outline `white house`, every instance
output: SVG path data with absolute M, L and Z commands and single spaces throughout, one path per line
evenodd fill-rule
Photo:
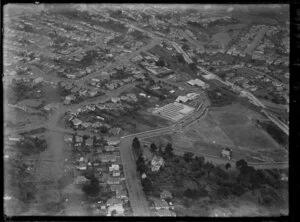
M 160 167 L 164 165 L 164 161 L 162 157 L 158 156 L 154 156 L 152 160 L 151 161 L 151 170 L 154 171 L 159 171 Z
M 118 170 L 114 171 L 113 172 L 113 176 L 115 177 L 116 176 L 120 176 L 120 171 Z
M 116 171 L 120 169 L 118 164 L 112 164 L 109 168 L 110 173 L 112 171 Z
M 116 139 L 113 139 L 111 138 L 107 140 L 107 144 L 109 145 L 116 146 L 120 144 L 120 140 Z

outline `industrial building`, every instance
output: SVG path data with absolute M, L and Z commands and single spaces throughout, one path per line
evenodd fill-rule
M 153 111 L 154 114 L 158 114 L 163 117 L 175 122 L 176 122 L 192 113 L 194 113 L 193 112 L 195 108 L 187 106 L 183 104 L 176 102 L 165 105 L 165 106 L 158 108 Z

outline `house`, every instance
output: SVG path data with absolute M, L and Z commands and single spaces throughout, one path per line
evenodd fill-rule
M 191 80 L 187 82 L 189 85 L 194 86 L 198 86 L 204 88 L 205 88 L 206 85 L 207 84 L 199 79 L 193 79 L 195 80 Z
M 112 155 L 102 155 L 101 157 L 100 155 L 101 162 L 105 163 L 112 162 L 116 162 L 116 156 Z
M 156 211 L 156 215 L 159 216 L 166 217 L 175 216 L 177 216 L 171 213 L 173 212 L 171 212 L 167 209 L 159 209 Z
M 172 199 L 172 195 L 171 192 L 170 192 L 166 190 L 162 191 L 160 194 L 160 198 L 164 200 L 167 199 Z
M 87 168 L 87 164 L 83 162 L 80 162 L 78 166 L 77 165 L 76 169 L 81 170 L 86 170 Z
M 106 119 L 100 116 L 96 116 L 97 119 L 104 121 Z M 98 108 L 98 107 L 97 106 L 97 108 Z
M 120 144 L 120 140 L 111 138 L 107 139 L 107 144 L 109 145 L 116 146 Z
M 113 170 L 113 175 L 114 177 L 119 176 L 120 176 L 120 171 L 118 170 L 114 171 Z
M 72 142 L 73 140 L 73 135 L 67 134 L 65 134 L 64 137 L 64 141 L 67 142 Z
M 69 95 L 67 96 L 66 96 L 64 101 L 67 105 L 68 104 L 72 101 L 76 99 L 77 98 L 73 95 Z
M 164 161 L 162 157 L 156 155 L 156 157 L 155 155 L 151 161 L 151 170 L 154 171 L 159 171 L 160 167 L 164 165 Z
M 83 138 L 80 136 L 75 136 L 75 146 L 81 146 L 83 141 Z
M 82 125 L 82 127 L 87 128 L 91 126 L 92 124 L 88 122 L 84 122 L 80 125 Z
M 74 181 L 75 184 L 83 184 L 89 181 L 86 177 L 82 176 L 79 176 L 75 178 Z
M 154 206 L 156 210 L 163 209 L 169 209 L 169 205 L 168 204 L 165 200 L 161 200 L 156 198 L 151 199 L 153 200 Z
M 42 77 L 38 77 L 33 80 L 34 84 L 42 83 L 41 82 L 45 79 Z
M 128 93 L 127 96 L 129 98 L 133 101 L 136 101 L 134 102 L 138 101 L 138 100 L 135 94 L 131 93 Z
M 128 199 L 127 192 L 124 190 L 117 190 L 116 193 L 116 197 L 122 199 Z
M 122 200 L 118 198 L 114 197 L 112 197 L 108 199 L 106 203 L 107 206 L 111 206 L 119 204 L 123 204 Z
M 87 89 L 83 89 L 79 91 L 79 95 L 82 96 L 86 95 L 88 91 Z
M 121 203 L 115 204 L 109 206 L 107 212 L 108 210 L 107 216 L 111 216 L 113 211 L 115 212 L 114 216 L 122 214 L 124 214 L 125 209 L 124 209 L 122 201 Z
M 116 103 L 120 101 L 120 98 L 118 97 L 112 97 L 111 100 L 113 103 Z
M 44 108 L 44 110 L 49 111 L 54 109 L 58 109 L 59 108 L 59 104 L 57 103 L 49 103 L 51 104 L 47 104 Z
M 89 91 L 89 96 L 91 96 L 91 97 L 95 96 L 98 92 L 98 91 L 94 89 Z
M 229 148 L 225 148 L 223 149 L 222 149 L 221 153 L 221 157 L 225 158 L 229 160 L 232 158 L 232 150 Z
M 110 173 L 112 171 L 118 171 L 120 168 L 118 164 L 112 164 L 109 168 Z
M 93 146 L 93 138 L 89 138 L 85 141 L 85 145 L 91 147 L 89 146 Z
M 280 180 L 283 181 L 288 181 L 288 176 L 284 173 L 283 172 L 280 176 Z
M 116 147 L 114 146 L 106 146 L 105 145 L 104 150 L 108 152 L 111 151 L 115 151 L 116 149 Z
M 14 142 L 18 142 L 24 139 L 24 137 L 20 135 L 13 135 L 15 136 L 10 136 L 9 135 L 8 140 Z
M 76 77 L 76 75 L 74 74 L 66 74 L 66 77 L 71 79 L 75 79 Z
M 76 118 L 72 120 L 72 122 L 75 127 L 77 127 L 82 124 L 82 121 L 80 119 Z
M 143 97 L 147 97 L 147 95 L 143 93 L 139 93 L 139 95 Z
M 99 122 L 94 122 L 96 123 L 92 123 L 91 126 L 93 128 L 98 128 L 102 126 L 103 125 Z
M 145 173 L 143 173 L 141 177 L 143 179 L 147 177 Z
M 116 135 L 120 134 L 122 129 L 118 127 L 114 127 L 110 129 L 109 132 L 110 133 L 114 135 Z
M 119 177 L 110 177 L 109 179 L 108 177 L 107 184 L 120 184 L 121 178 Z

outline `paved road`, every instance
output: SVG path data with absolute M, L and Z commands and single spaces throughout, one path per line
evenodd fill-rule
M 121 139 L 120 148 L 121 158 L 123 163 L 123 167 L 125 175 L 127 187 L 128 189 L 131 206 L 132 207 L 134 216 L 150 216 L 150 213 L 148 203 L 145 197 L 144 191 L 142 190 L 141 179 L 141 178 L 138 172 L 137 172 L 135 160 L 133 156 L 132 147 L 132 141 L 134 137 L 135 136 L 131 136 Z

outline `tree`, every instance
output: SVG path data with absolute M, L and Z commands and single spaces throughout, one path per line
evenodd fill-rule
M 186 162 L 190 162 L 193 158 L 194 154 L 190 152 L 185 152 L 184 155 L 184 159 Z
M 159 156 L 163 156 L 163 154 L 162 147 L 159 147 L 158 152 Z
M 196 199 L 198 195 L 197 194 L 197 190 L 193 190 L 189 188 L 184 191 L 184 196 L 185 196 L 192 199 Z
M 159 59 L 156 63 L 157 66 L 161 66 L 162 67 L 166 65 L 164 60 L 161 58 L 159 58 Z
M 198 160 L 194 158 L 191 163 L 191 170 L 193 171 L 197 171 L 199 168 Z
M 142 155 L 142 151 L 140 143 L 137 137 L 136 136 L 133 140 L 132 147 L 135 154 L 137 158 L 138 157 L 141 155 Z
M 218 166 L 214 168 L 214 175 L 221 179 L 222 180 L 228 179 L 229 176 L 228 175 L 220 166 Z
M 225 168 L 227 171 L 230 167 L 231 169 L 231 164 L 230 163 L 226 163 Z
M 83 191 L 89 196 L 93 197 L 98 195 L 100 191 L 99 181 L 98 181 L 95 177 L 91 179 L 89 184 L 85 184 L 82 188 Z
M 173 152 L 172 144 L 170 143 L 168 143 L 165 148 L 165 152 L 164 153 L 168 156 L 170 157 L 174 155 Z
M 216 192 L 217 194 L 220 198 L 225 197 L 225 198 L 228 197 L 229 193 L 230 195 L 230 188 L 222 186 L 220 186 L 217 190 Z
M 199 167 L 203 167 L 205 163 L 205 158 L 202 156 L 198 157 L 197 155 L 195 158 L 197 160 Z
M 248 163 L 243 159 L 239 160 L 236 162 L 236 168 L 241 169 L 244 167 L 248 166 Z
M 142 178 L 141 184 L 142 182 L 143 190 L 146 194 L 147 193 L 153 190 L 153 188 L 151 180 L 147 177 L 143 179 Z
M 137 166 L 137 169 L 141 174 L 146 172 L 147 168 L 146 163 L 145 165 L 144 157 L 143 159 L 142 155 L 140 155 L 137 160 L 136 162 Z
M 105 134 L 106 133 L 108 132 L 108 128 L 105 126 L 101 126 L 100 129 L 101 133 Z
M 206 173 L 207 171 L 207 176 L 209 177 L 211 172 L 214 168 L 214 165 L 210 162 L 206 162 L 204 166 Z
M 185 43 L 184 43 L 182 47 L 183 50 L 186 51 L 190 49 L 189 45 Z
M 153 153 L 155 153 L 157 150 L 158 149 L 156 145 L 154 144 L 156 143 L 152 143 L 150 146 L 150 151 Z

